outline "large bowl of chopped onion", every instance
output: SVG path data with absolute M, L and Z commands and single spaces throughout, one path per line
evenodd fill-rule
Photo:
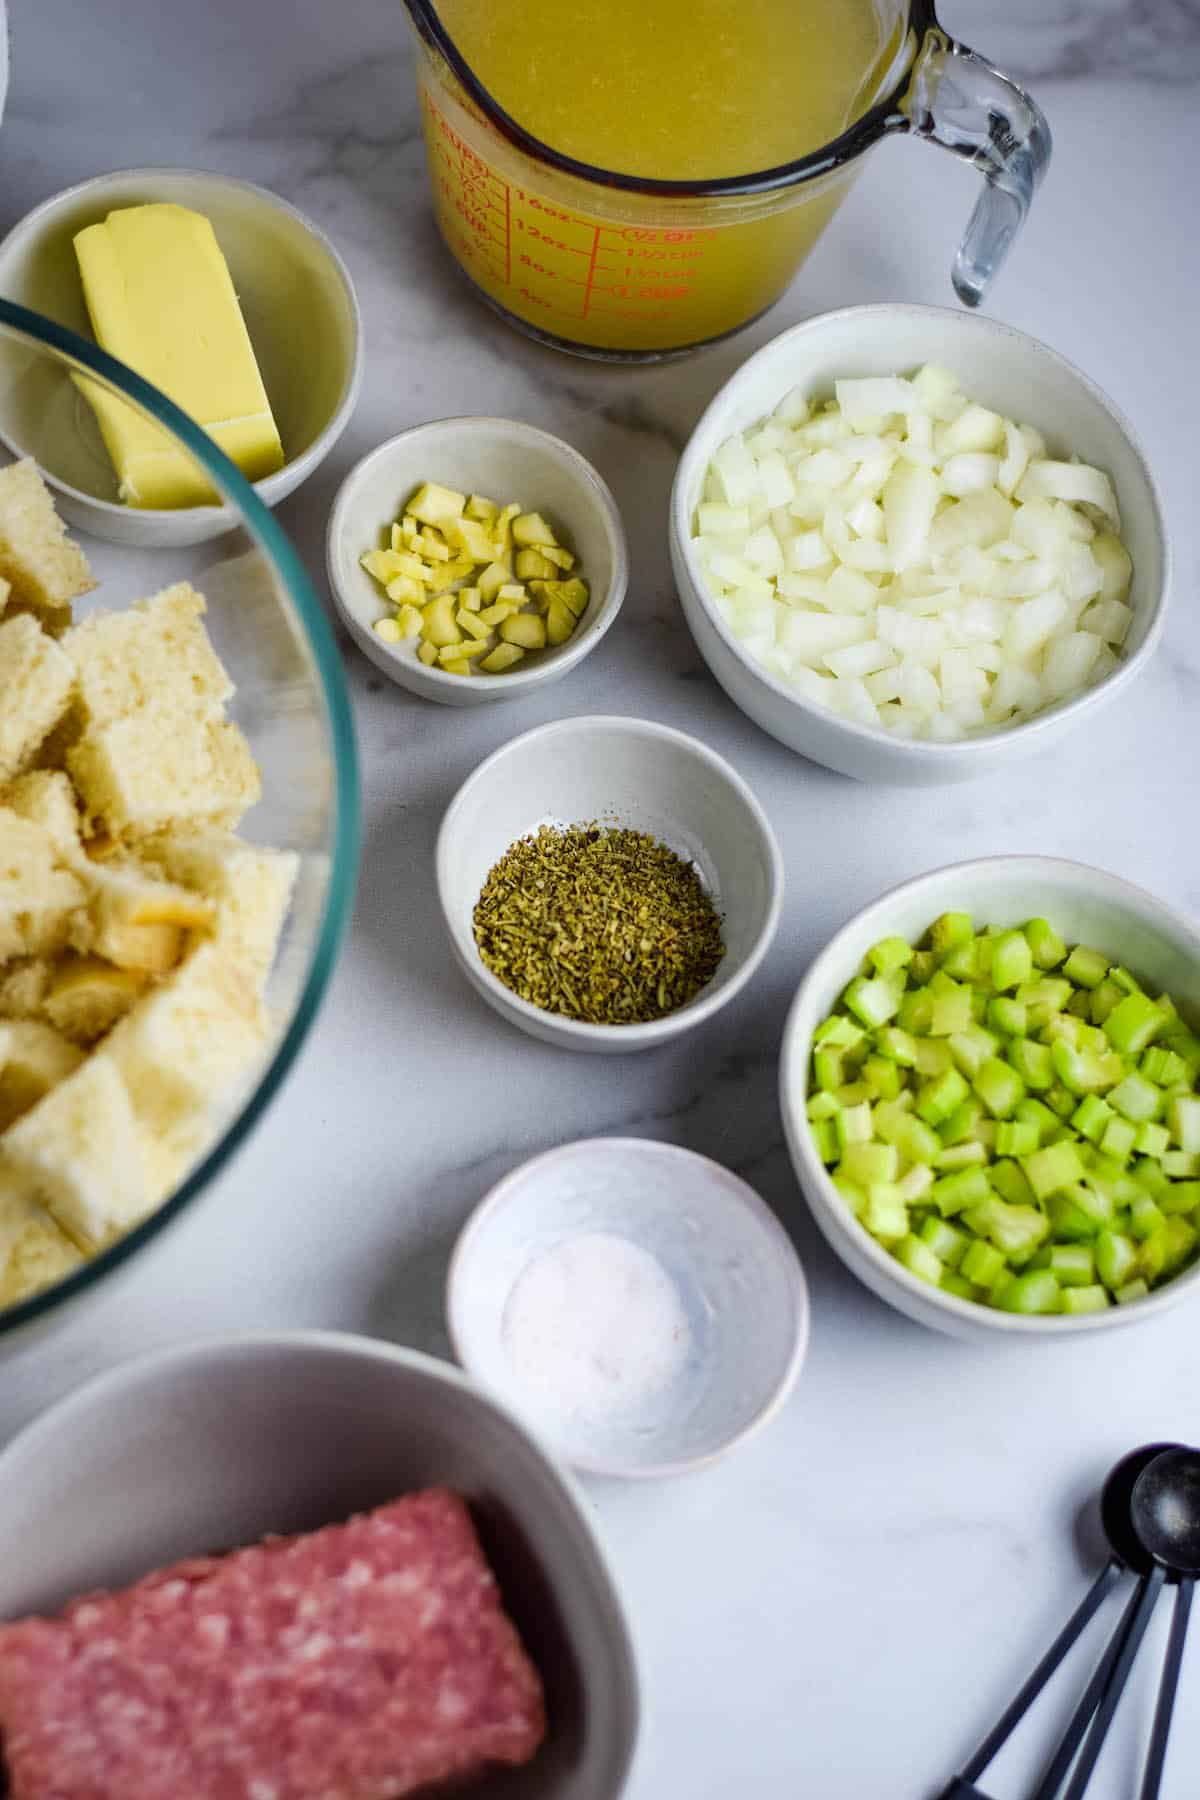
M 1037 753 L 1123 692 L 1149 660 L 1161 634 L 1170 563 L 1162 503 L 1146 458 L 1128 422 L 1099 388 L 1057 352 L 1028 335 L 984 316 L 915 305 L 880 304 L 821 314 L 782 334 L 749 359 L 713 399 L 689 440 L 675 477 L 669 543 L 682 608 L 701 653 L 724 690 L 763 729 L 802 755 L 860 779 L 917 785 L 962 780 L 993 770 L 999 758 Z

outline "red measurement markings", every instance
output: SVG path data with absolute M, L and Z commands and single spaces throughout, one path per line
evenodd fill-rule
M 581 317 L 586 318 L 590 309 L 596 272 L 596 267 L 600 238 L 599 228 L 594 228 L 586 276 Z
M 512 244 L 511 194 L 509 186 L 504 184 L 505 244 L 505 273 L 504 280 L 507 287 L 511 282 Z

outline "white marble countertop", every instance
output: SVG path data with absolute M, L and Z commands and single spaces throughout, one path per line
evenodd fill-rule
M 471 298 L 437 243 L 428 210 L 401 0 L 204 0 L 12 0 L 13 85 L 0 143 L 0 227 L 61 186 L 107 168 L 156 162 L 210 166 L 266 183 L 320 220 L 345 252 L 364 304 L 370 373 L 355 420 L 326 468 L 280 510 L 320 582 L 323 517 L 350 461 L 406 424 L 463 410 L 509 412 L 564 434 L 597 463 L 622 502 L 633 543 L 633 584 L 619 627 L 569 681 L 521 704 L 443 713 L 407 699 L 346 646 L 365 771 L 366 849 L 353 934 L 316 1031 L 283 1095 L 225 1182 L 146 1258 L 146 1274 L 4 1365 L 0 1427 L 6 1433 L 92 1371 L 131 1351 L 204 1331 L 259 1325 L 330 1325 L 444 1351 L 440 1285 L 455 1232 L 486 1186 L 527 1154 L 579 1134 L 625 1132 L 677 1140 L 730 1164 L 758 1187 L 795 1237 L 815 1304 L 811 1353 L 793 1398 L 767 1432 L 710 1472 L 664 1487 L 591 1486 L 590 1499 L 627 1600 L 645 1668 L 645 1733 L 628 1800 L 924 1797 L 938 1790 L 1081 1594 L 1096 1551 L 1078 1540 L 1075 1515 L 1119 1452 L 1154 1437 L 1200 1438 L 1195 1311 L 1076 1345 L 975 1350 L 922 1331 L 873 1299 L 823 1247 L 794 1182 L 776 1114 L 774 1058 L 786 1005 L 806 961 L 848 915 L 895 881 L 944 862 L 1000 850 L 1050 851 L 1106 865 L 1200 913 L 1196 460 L 1200 18 L 1194 0 L 1014 0 L 1001 20 L 984 0 L 946 0 L 947 23 L 999 63 L 1028 76 L 1055 129 L 1056 162 L 990 310 L 1059 347 L 1103 384 L 1136 423 L 1162 480 L 1177 547 L 1175 601 L 1163 652 L 1129 696 L 1049 758 L 939 795 L 872 791 L 797 760 L 742 719 L 708 677 L 680 620 L 667 568 L 664 510 L 677 450 L 714 389 L 752 349 L 789 323 L 830 305 L 890 298 L 950 303 L 948 265 L 974 195 L 974 175 L 926 146 L 884 147 L 784 303 L 738 340 L 676 366 L 621 372 L 566 359 L 520 340 Z M 730 757 L 762 798 L 783 840 L 789 885 L 784 925 L 768 965 L 738 1001 L 682 1044 L 639 1059 L 580 1060 L 515 1035 L 476 1000 L 438 947 L 430 852 L 441 811 L 466 772 L 506 738 L 562 711 L 646 713 L 697 733 Z M 1093 1789 L 1098 1800 L 1128 1800 L 1149 1719 L 1153 1657 L 1146 1656 Z M 1186 1666 L 1165 1793 L 1185 1800 L 1200 1765 L 1200 1648 Z M 1004 1800 L 1066 1714 L 1062 1683 L 994 1790 Z

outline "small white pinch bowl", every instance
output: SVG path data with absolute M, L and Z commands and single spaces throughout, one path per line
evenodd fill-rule
M 256 1542 L 266 1535 L 314 1530 L 432 1484 L 449 1486 L 466 1499 L 512 1616 L 547 1686 L 548 1735 L 535 1760 L 516 1777 L 499 1771 L 478 1783 L 478 1800 L 619 1800 L 639 1731 L 639 1676 L 622 1604 L 580 1491 L 517 1419 L 450 1363 L 367 1338 L 315 1330 L 220 1336 L 139 1356 L 87 1382 L 22 1431 L 0 1453 L 0 1528 L 22 1535 L 24 1550 L 0 1567 L 0 1619 L 57 1609 L 81 1592 L 126 1583 L 177 1560 Z
M 253 485 L 260 499 L 272 508 L 296 489 L 321 463 L 348 424 L 361 384 L 363 357 L 360 312 L 349 272 L 328 238 L 306 217 L 271 191 L 242 180 L 207 171 L 152 166 L 100 175 L 51 197 L 23 218 L 0 243 L 0 294 L 93 340 L 73 243 L 74 234 L 118 208 L 154 202 L 174 202 L 208 216 L 227 261 L 283 444 L 285 465 Z M 71 524 L 102 539 L 139 549 L 185 547 L 216 539 L 239 523 L 232 509 L 218 504 L 142 510 L 119 500 L 116 477 L 90 406 L 63 367 L 46 358 L 26 359 L 16 342 L 0 343 L 0 439 L 15 456 L 32 455 L 54 492 L 59 510 Z
M 1170 554 L 1161 497 L 1143 451 L 1130 425 L 1102 389 L 1048 345 L 985 314 L 889 302 L 852 307 L 815 316 L 781 334 L 752 356 L 717 393 L 692 433 L 677 470 L 670 505 L 670 550 L 679 597 L 692 634 L 712 673 L 734 703 L 769 734 L 805 757 L 860 780 L 903 785 L 930 785 L 988 775 L 1005 763 L 1040 752 L 1077 727 L 1095 723 L 1098 713 L 1137 679 L 1160 640 L 1170 576 Z M 1016 727 L 953 742 L 911 741 L 843 718 L 807 700 L 750 656 L 719 614 L 693 550 L 693 522 L 711 457 L 728 437 L 763 419 L 794 386 L 815 399 L 831 396 L 835 379 L 908 373 L 928 361 L 951 368 L 970 398 L 1042 431 L 1053 454 L 1078 457 L 1107 471 L 1113 480 L 1122 516 L 1122 535 L 1134 563 L 1130 601 L 1134 616 L 1120 668 L 1094 688 Z
M 1200 1292 L 1200 1263 L 1194 1263 L 1140 1301 L 1084 1315 L 1020 1316 L 958 1298 L 917 1279 L 883 1249 L 850 1212 L 813 1148 L 806 1112 L 813 1035 L 874 943 L 894 933 L 915 942 L 943 911 L 969 911 L 979 927 L 989 924 L 1013 926 L 1043 915 L 1068 942 L 1082 942 L 1121 962 L 1156 990 L 1168 992 L 1195 1025 L 1200 1022 L 1200 933 L 1189 920 L 1146 892 L 1106 871 L 1070 861 L 1036 856 L 999 856 L 948 866 L 898 886 L 851 919 L 810 966 L 799 987 L 785 1025 L 780 1064 L 780 1105 L 793 1166 L 818 1226 L 838 1257 L 878 1296 L 915 1321 L 958 1338 L 981 1343 L 1013 1342 L 1036 1337 L 1063 1339 L 1148 1322 Z
M 464 415 L 415 426 L 380 445 L 351 469 L 334 500 L 326 535 L 327 574 L 337 609 L 356 645 L 390 679 L 420 698 L 459 707 L 517 699 L 564 676 L 595 648 L 616 619 L 629 581 L 627 541 L 615 499 L 596 469 L 565 441 L 519 420 Z M 379 619 L 395 614 L 377 583 L 360 564 L 362 554 L 381 545 L 383 533 L 424 480 L 491 498 L 502 506 L 517 498 L 525 508 L 542 512 L 577 558 L 574 573 L 589 582 L 589 603 L 566 644 L 532 653 L 509 672 L 460 676 L 419 662 L 417 640 L 388 644 L 372 629 Z
M 748 984 L 776 932 L 783 896 L 783 860 L 771 825 L 752 791 L 727 762 L 696 739 L 656 723 L 626 717 L 586 716 L 552 722 L 513 739 L 484 761 L 460 788 L 443 818 L 436 847 L 437 891 L 455 958 L 471 983 L 498 1013 L 521 1030 L 563 1048 L 613 1054 L 649 1049 L 709 1019 Z M 688 1004 L 656 1020 L 624 1025 L 595 1024 L 554 1014 L 520 998 L 483 963 L 474 938 L 473 911 L 489 872 L 512 844 L 546 824 L 566 826 L 596 823 L 646 832 L 695 865 L 721 919 L 725 953 L 714 976 Z
M 554 1451 L 580 1471 L 601 1476 L 636 1478 L 677 1475 L 713 1462 L 767 1423 L 784 1402 L 800 1371 L 809 1335 L 809 1302 L 803 1270 L 782 1224 L 754 1190 L 721 1165 L 679 1146 L 645 1139 L 595 1138 L 558 1147 L 523 1164 L 495 1186 L 476 1209 L 457 1242 L 447 1281 L 447 1314 L 451 1340 L 462 1365 L 532 1427 Z M 674 1286 L 691 1330 L 687 1358 L 673 1378 L 629 1407 L 594 1417 L 571 1413 L 526 1390 L 514 1372 L 504 1340 L 505 1304 L 525 1269 L 538 1257 L 588 1232 L 624 1238 L 653 1256 Z

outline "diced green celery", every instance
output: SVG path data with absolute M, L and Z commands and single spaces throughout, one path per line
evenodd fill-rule
M 1109 1297 L 1104 1286 L 1097 1284 L 1077 1287 L 1064 1287 L 1062 1295 L 1062 1310 L 1066 1315 L 1078 1316 L 1106 1310 L 1110 1305 Z
M 908 1115 L 896 1140 L 896 1146 L 906 1161 L 912 1164 L 931 1163 L 941 1148 L 941 1143 L 935 1131 L 921 1119 Z
M 1061 1122 L 1057 1115 L 1041 1101 L 1032 1096 L 1028 1096 L 1018 1104 L 1014 1114 L 1014 1119 L 1036 1126 L 1040 1143 L 1048 1140 L 1048 1135 L 1061 1130 Z
M 1051 1046 L 1056 1042 L 1061 1041 L 1077 1050 L 1081 1050 L 1084 1022 L 1068 1011 L 1053 1014 L 1041 1029 L 1041 1041 Z
M 894 1146 L 875 1143 L 852 1143 L 844 1150 L 839 1167 L 842 1174 L 857 1185 L 870 1189 L 874 1184 L 895 1182 L 898 1172 L 900 1155 Z
M 973 1017 L 971 993 L 969 988 L 956 986 L 951 992 L 934 993 L 930 1031 L 934 1037 L 947 1038 L 967 1031 L 973 1023 Z
M 954 978 L 970 982 L 976 978 L 978 973 L 978 940 L 972 939 L 948 950 L 941 958 L 940 968 L 943 973 Z
M 1094 1238 L 1101 1226 L 1108 1223 L 1111 1207 L 1101 1219 L 1097 1217 L 1097 1195 L 1081 1183 L 1077 1183 L 1064 1190 L 1049 1197 L 1045 1203 L 1046 1214 L 1055 1238 L 1064 1241 L 1085 1241 Z
M 1144 1052 L 1139 1067 L 1142 1074 L 1156 1086 L 1167 1087 L 1187 1080 L 1188 1068 L 1183 1059 L 1170 1049 L 1159 1046 L 1153 1046 Z
M 992 1242 L 1005 1253 L 1012 1264 L 1029 1258 L 1049 1234 L 1049 1223 L 1044 1214 L 1036 1207 L 1014 1206 L 999 1200 L 988 1234 Z
M 1122 989 L 1113 981 L 1107 979 L 1090 993 L 1090 1018 L 1095 1025 L 1102 1025 L 1122 996 Z
M 1062 1120 L 1069 1119 L 1075 1109 L 1077 1099 L 1065 1087 L 1056 1083 L 1044 1092 L 1043 1097 L 1045 1104 Z
M 1024 1082 L 1010 1064 L 993 1057 L 985 1061 L 974 1078 L 973 1088 L 994 1118 L 1008 1117 L 1025 1094 Z
M 1166 1216 L 1153 1199 L 1147 1195 L 1141 1195 L 1131 1206 L 1131 1223 L 1133 1236 L 1139 1240 L 1145 1240 L 1166 1225 Z
M 1001 1290 L 996 1303 L 1001 1310 L 1024 1315 L 1040 1315 L 1058 1313 L 1061 1309 L 1061 1290 L 1055 1277 L 1049 1270 L 1033 1270 L 1016 1276 Z
M 842 1002 L 869 1030 L 881 1026 L 894 1017 L 900 1007 L 903 990 L 899 977 L 877 977 L 873 979 L 860 976 L 851 981 L 842 997 Z
M 1029 1121 L 1014 1121 L 1000 1121 L 997 1127 L 996 1150 L 1001 1157 L 1021 1157 L 1032 1153 L 1039 1147 L 1040 1135 L 1037 1124 Z
M 1164 1273 L 1172 1273 L 1186 1261 L 1192 1253 L 1200 1236 L 1195 1226 L 1182 1216 L 1169 1216 L 1166 1224 L 1167 1252 Z
M 1164 1044 L 1180 1056 L 1194 1076 L 1200 1076 L 1200 1036 L 1192 1032 L 1177 1030 L 1173 1021 L 1172 1028 L 1163 1037 Z
M 879 1241 L 889 1245 L 901 1241 L 908 1233 L 909 1221 L 907 1208 L 890 1183 L 876 1183 L 869 1187 L 866 1207 L 860 1216 L 860 1221 L 866 1230 Z
M 894 1100 L 878 1102 L 872 1109 L 873 1128 L 874 1136 L 886 1143 L 898 1144 L 901 1136 L 911 1122 L 911 1115 L 903 1103 L 903 1096 Z
M 1139 1189 L 1157 1199 L 1166 1193 L 1171 1185 L 1170 1179 L 1160 1160 L 1140 1159 L 1133 1164 L 1132 1175 Z
M 937 953 L 928 949 L 916 951 L 909 966 L 908 972 L 911 983 L 916 986 L 925 986 L 936 972 L 939 964 Z
M 1104 1155 L 1119 1162 L 1126 1161 L 1133 1151 L 1137 1134 L 1136 1128 L 1126 1119 L 1115 1117 L 1108 1123 L 1101 1140 L 1100 1147 Z
M 864 1101 L 858 1105 L 842 1106 L 833 1121 L 838 1141 L 844 1150 L 848 1145 L 869 1143 L 873 1135 L 872 1110 L 868 1102 Z
M 1200 1152 L 1200 1096 L 1177 1096 L 1170 1101 L 1168 1111 L 1168 1121 L 1173 1138 L 1180 1149 L 1186 1152 Z
M 943 1270 L 941 1259 L 922 1239 L 909 1233 L 895 1246 L 893 1253 L 897 1260 L 916 1277 L 934 1286 L 939 1285 Z
M 1094 1249 L 1095 1264 L 1100 1279 L 1108 1289 L 1115 1292 L 1129 1279 L 1137 1263 L 1137 1247 L 1130 1237 L 1110 1230 L 1103 1230 L 1097 1236 Z
M 1033 1191 L 1020 1165 L 1010 1159 L 998 1160 L 989 1170 L 988 1174 L 992 1187 L 1007 1202 L 1017 1205 L 1028 1205 L 1034 1202 Z
M 821 1163 L 828 1164 L 835 1162 L 839 1158 L 840 1148 L 832 1119 L 812 1122 L 810 1129 L 815 1152 Z
M 985 1165 L 988 1159 L 985 1147 L 976 1140 L 971 1140 L 951 1145 L 940 1151 L 935 1159 L 935 1167 L 946 1174 L 959 1169 Z
M 1117 1305 L 1130 1304 L 1146 1297 L 1150 1291 L 1147 1284 L 1143 1279 L 1136 1279 L 1126 1283 L 1116 1290 L 1113 1296 Z
M 903 996 L 896 1018 L 896 1024 L 907 1033 L 919 1038 L 927 1034 L 932 1016 L 933 998 L 927 988 L 907 991 Z
M 827 1091 L 833 1091 L 842 1085 L 843 1075 L 842 1057 L 839 1051 L 823 1047 L 814 1051 L 813 1058 L 814 1077 L 818 1088 Z
M 1114 965 L 1109 972 L 1110 979 L 1126 994 L 1141 994 L 1143 990 L 1137 980 L 1127 969 L 1120 965 Z
M 1128 993 L 1104 1021 L 1103 1029 L 1114 1049 L 1123 1055 L 1139 1056 L 1168 1023 L 1167 1015 L 1141 992 Z
M 1019 1038 L 1009 1042 L 1005 1051 L 1008 1060 L 1029 1088 L 1040 1091 L 1050 1088 L 1055 1081 L 1050 1048 L 1030 1038 Z
M 990 979 L 993 990 L 998 993 L 1017 988 L 1030 980 L 1033 970 L 1033 954 L 1028 940 L 1021 930 L 1003 932 L 993 941 Z
M 1109 1089 L 1121 1080 L 1123 1070 L 1120 1058 L 1114 1054 L 1099 1054 L 1089 1049 L 1077 1048 L 1059 1036 L 1051 1045 L 1052 1064 L 1059 1081 L 1070 1093 L 1077 1095 Z
M 1170 1245 L 1166 1219 L 1161 1226 L 1140 1242 L 1136 1273 L 1152 1285 L 1165 1273 Z
M 867 1205 L 867 1194 L 861 1187 L 839 1174 L 834 1174 L 833 1184 L 850 1210 L 856 1217 L 861 1215 Z
M 915 1066 L 917 1042 L 909 1033 L 896 1026 L 885 1026 L 878 1031 L 875 1040 L 876 1050 L 879 1055 L 904 1068 Z
M 979 1119 L 972 1128 L 971 1135 L 973 1140 L 983 1145 L 985 1149 L 994 1155 L 996 1143 L 997 1122 L 982 1114 Z
M 863 1080 L 876 1098 L 893 1100 L 899 1095 L 904 1081 L 897 1064 L 882 1057 L 873 1055 L 868 1056 L 863 1066 Z
M 1049 1268 L 1063 1287 L 1085 1287 L 1095 1282 L 1095 1267 L 1092 1249 L 1087 1244 L 1074 1243 L 1051 1246 L 1049 1254 Z
M 868 959 L 878 974 L 885 975 L 891 974 L 907 967 L 912 960 L 914 953 L 913 947 L 901 936 L 891 936 L 876 943 L 868 952 Z
M 1067 953 L 1066 945 L 1045 918 L 1035 917 L 1025 923 L 1024 932 L 1030 947 L 1035 965 L 1042 970 L 1053 968 L 1063 961 Z
M 986 1015 L 988 996 L 985 990 L 979 987 L 973 987 L 970 991 L 972 1015 L 973 1022 L 982 1029 Z
M 915 1066 L 918 1074 L 928 1079 L 942 1074 L 954 1067 L 953 1055 L 946 1040 L 924 1037 L 917 1041 Z
M 1071 1125 L 1086 1138 L 1095 1143 L 1100 1141 L 1108 1125 L 1115 1117 L 1112 1109 L 1104 1100 L 1094 1093 L 1089 1093 L 1081 1101 L 1071 1117 Z
M 1072 996 L 1065 1011 L 1069 1014 L 1087 1021 L 1090 1017 L 1090 992 L 1085 989 L 1079 989 Z
M 929 1195 L 941 1215 L 945 1217 L 958 1213 L 981 1202 L 989 1202 L 993 1197 L 987 1174 L 979 1167 L 962 1170 L 935 1180 Z
M 957 945 L 968 941 L 975 935 L 971 915 L 964 912 L 948 912 L 938 916 L 930 930 L 930 940 L 933 950 L 940 955 Z
M 993 995 L 988 1001 L 986 1020 L 990 1028 L 1001 1036 L 1009 1038 L 1023 1037 L 1027 1030 L 1027 1009 L 1022 1003 L 1007 995 Z
M 1178 1011 L 1174 1002 L 1168 994 L 1163 993 L 1156 996 L 1156 1003 L 1168 1016 L 1169 1021 L 1174 1022 L 1178 1020 Z
M 1169 1215 L 1176 1214 L 1180 1215 L 1187 1214 L 1200 1215 L 1200 1180 L 1170 1181 L 1166 1192 L 1159 1197 L 1158 1203 L 1163 1211 Z
M 1158 1117 L 1163 1101 L 1163 1092 L 1135 1071 L 1125 1076 L 1107 1096 L 1109 1102 L 1121 1115 L 1135 1124 L 1153 1120 Z
M 941 1290 L 956 1297 L 967 1300 L 973 1300 L 975 1296 L 972 1284 L 963 1278 L 954 1270 L 944 1269 L 938 1285 Z
M 1109 970 L 1109 961 L 1102 954 L 1083 945 L 1076 945 L 1070 952 L 1063 967 L 1063 974 L 1079 986 L 1093 990 L 1104 980 Z
M 806 1112 L 809 1119 L 813 1122 L 834 1117 L 840 1108 L 840 1104 L 834 1094 L 826 1091 L 819 1091 L 811 1096 L 806 1104 Z
M 1003 1254 L 990 1243 L 981 1238 L 977 1238 L 970 1242 L 959 1266 L 960 1274 L 977 1288 L 988 1288 L 1007 1267 Z
M 1037 1200 L 1043 1200 L 1053 1193 L 1082 1180 L 1084 1172 L 1077 1147 L 1067 1140 L 1038 1150 L 1024 1158 L 1021 1165 L 1028 1179 Z
M 968 1095 L 970 1091 L 964 1078 L 957 1070 L 951 1068 L 924 1085 L 919 1092 L 916 1104 L 916 1110 L 919 1117 L 928 1124 L 935 1126 L 947 1117 Z
M 1173 1179 L 1190 1179 L 1200 1176 L 1200 1152 L 1177 1150 L 1168 1150 L 1159 1161 L 1164 1174 Z
M 1000 1041 L 995 1035 L 980 1025 L 971 1023 L 968 1027 L 950 1037 L 948 1043 L 955 1065 L 970 1079 L 974 1077 L 986 1061 L 996 1056 L 1000 1048 Z
M 841 1108 L 853 1108 L 871 1100 L 872 1096 L 871 1089 L 865 1081 L 846 1082 L 836 1090 L 834 1096 Z
M 866 1035 L 862 1027 L 844 1014 L 833 1014 L 818 1027 L 813 1036 L 814 1046 L 825 1046 L 832 1049 L 849 1049 L 860 1043 Z
M 937 1134 L 942 1145 L 948 1147 L 973 1138 L 975 1128 L 982 1115 L 982 1108 L 977 1100 L 969 1098 L 957 1106 L 937 1128 Z
M 906 1204 L 915 1203 L 928 1194 L 932 1187 L 934 1178 L 932 1169 L 926 1164 L 921 1163 L 911 1166 L 896 1184 L 897 1191 Z
M 1073 990 L 1070 982 L 1062 977 L 1043 976 L 1023 984 L 1016 992 L 1015 998 L 1030 1009 L 1038 1008 L 1043 1010 L 1046 1017 L 1063 1010 L 1069 1001 Z M 1033 1029 L 1035 1022 L 1031 1017 L 1030 1024 Z
M 954 1269 L 959 1266 L 972 1240 L 968 1235 L 944 1219 L 930 1215 L 921 1227 L 920 1237 L 938 1257 L 945 1267 Z

